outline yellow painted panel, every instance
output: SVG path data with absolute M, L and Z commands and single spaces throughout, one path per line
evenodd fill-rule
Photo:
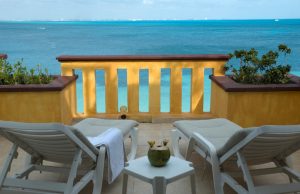
M 191 92 L 191 112 L 196 114 L 203 113 L 203 107 L 204 81 L 204 68 L 202 67 L 197 66 L 192 69 L 192 73 Z
M 289 91 L 287 92 L 238 92 L 229 94 L 229 104 L 228 117 L 234 121 L 245 127 L 248 127 L 264 125 L 273 125 L 296 124 L 300 124 L 300 116 L 299 112 L 300 102 L 300 91 Z
M 114 66 L 110 66 L 110 67 L 105 69 L 105 73 L 106 97 L 106 113 L 110 114 L 117 113 L 118 111 L 118 91 L 117 86 L 118 88 L 117 75 L 117 70 Z
M 161 68 L 158 66 L 151 66 L 153 67 L 149 68 L 149 107 L 150 105 L 149 110 L 150 112 L 155 114 L 160 112 L 160 88 L 161 72 Z
M 131 113 L 138 113 L 139 111 L 139 67 L 137 66 L 129 67 L 128 67 L 127 71 L 128 97 L 128 112 Z
M 217 84 L 213 83 L 212 88 L 212 102 L 211 107 L 212 113 L 218 117 L 223 117 L 228 119 L 238 124 L 243 127 L 251 127 L 265 125 L 275 125 L 296 124 L 300 124 L 300 116 L 299 112 L 300 102 L 300 92 L 296 91 L 252 92 L 226 92 L 221 88 Z
M 135 120 L 139 122 L 144 122 L 163 123 L 171 123 L 179 119 L 210 119 L 215 118 L 215 116 L 209 113 L 198 114 L 186 113 L 175 114 L 167 113 L 163 113 L 153 114 L 149 112 L 138 112 L 140 113 L 128 114 L 127 113 L 127 118 L 130 119 Z M 119 119 L 121 114 L 117 113 L 113 114 L 101 113 L 98 113 L 92 117 L 98 118 L 113 119 Z M 83 115 L 77 115 L 76 119 L 82 119 L 87 118 Z
M 181 110 L 182 102 L 182 69 L 179 63 L 179 65 L 174 64 L 174 66 L 171 66 L 171 70 L 170 89 L 170 112 L 173 113 L 181 113 L 182 109 Z
M 60 92 L 0 92 L 0 120 L 20 121 L 25 122 L 62 122 L 61 117 L 61 101 Z
M 211 108 L 211 113 L 217 117 L 224 118 L 228 118 L 228 93 L 224 92 L 223 89 L 213 82 L 210 83 L 212 83 L 211 88 L 211 103 L 210 110 Z

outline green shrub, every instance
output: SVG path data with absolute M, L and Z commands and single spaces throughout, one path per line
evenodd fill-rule
M 39 65 L 34 69 L 27 70 L 27 69 L 22 63 L 22 61 L 19 61 L 14 64 L 10 64 L 7 60 L 3 59 L 0 59 L 0 85 L 5 85 L 26 84 L 47 84 L 51 82 L 53 78 L 48 74 L 48 70 L 46 68 L 44 71 L 42 70 L 40 65 Z
M 290 81 L 288 74 L 291 68 L 291 66 L 287 64 L 279 64 L 277 62 L 279 56 L 284 54 L 284 62 L 286 63 L 286 56 L 291 53 L 291 49 L 286 46 L 287 45 L 280 44 L 277 51 L 270 50 L 270 51 L 260 57 L 258 55 L 258 51 L 253 48 L 249 50 L 237 50 L 233 52 L 235 53 L 230 53 L 230 58 L 239 59 L 240 63 L 238 67 L 232 65 L 228 63 L 225 66 L 225 71 L 230 71 L 233 80 L 240 83 L 255 84 L 284 84 Z

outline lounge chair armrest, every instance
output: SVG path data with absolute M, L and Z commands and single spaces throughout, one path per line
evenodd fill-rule
M 132 128 L 129 135 L 130 135 L 131 139 L 131 144 L 130 153 L 126 156 L 126 160 L 129 161 L 135 159 L 137 151 L 137 147 L 138 143 L 137 141 L 138 135 L 138 128 L 134 127 L 135 128 Z
M 179 158 L 184 159 L 184 156 L 180 153 L 179 144 L 179 140 L 183 137 L 185 136 L 177 129 L 172 129 L 171 131 L 172 147 L 174 156 Z
M 189 145 L 188 150 L 194 150 L 201 155 L 211 164 L 215 190 L 215 193 L 220 193 L 220 194 L 224 193 L 223 190 L 223 185 L 224 183 L 221 176 L 220 164 L 216 149 L 214 145 L 199 133 L 193 133 L 192 137 L 191 137 Z M 188 154 L 192 152 L 190 151 L 187 152 L 187 157 L 189 157 Z
M 202 154 L 200 153 L 204 158 L 205 156 L 206 160 L 208 155 L 210 158 L 211 163 L 214 163 L 214 161 L 219 161 L 217 154 L 217 151 L 214 145 L 210 142 L 204 137 L 201 134 L 194 132 L 189 142 L 189 145 L 188 150 L 192 150 L 193 149 L 198 152 L 202 152 Z M 189 152 L 190 151 L 188 151 L 187 156 Z

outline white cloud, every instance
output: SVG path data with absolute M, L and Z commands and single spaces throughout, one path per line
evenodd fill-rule
M 141 19 L 170 19 L 174 18 L 181 19 L 202 19 L 206 17 L 210 19 L 230 19 L 285 18 L 300 18 L 300 14 L 299 10 L 300 4 L 300 0 L 278 0 L 270 2 L 269 0 L 254 0 L 250 1 L 246 0 L 37 0 L 0 0 L 1 7 L 0 20 L 58 20 L 61 18 L 68 20 L 75 20 L 79 19 L 84 20 L 95 20 L 118 19 L 123 20 L 136 18 Z

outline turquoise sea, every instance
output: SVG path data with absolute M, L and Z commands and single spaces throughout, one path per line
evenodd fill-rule
M 4 53 L 8 54 L 10 63 L 18 60 L 23 59 L 24 64 L 30 68 L 37 64 L 41 64 L 49 69 L 52 74 L 60 74 L 60 64 L 56 61 L 56 57 L 60 55 L 144 55 L 177 54 L 226 54 L 237 49 L 249 49 L 253 47 L 262 52 L 272 49 L 275 49 L 278 44 L 283 43 L 287 44 L 292 50 L 292 53 L 287 60 L 292 67 L 292 72 L 299 75 L 300 69 L 300 19 L 293 20 L 220 20 L 194 21 L 87 21 L 53 22 L 36 21 L 30 22 L 0 22 L 0 53 Z M 145 70 L 141 72 L 140 100 L 140 110 L 144 112 L 148 111 L 148 72 Z M 162 96 L 162 112 L 168 112 L 169 108 L 169 70 L 166 69 L 162 71 L 162 84 L 161 88 Z M 189 111 L 190 81 L 190 69 L 183 69 L 183 111 Z M 104 98 L 103 72 L 99 71 L 97 74 L 97 111 L 101 112 L 105 111 Z M 127 105 L 127 101 L 126 71 L 119 69 L 119 105 Z M 210 86 L 208 76 L 211 71 L 207 70 L 205 81 L 205 103 L 204 110 L 209 112 Z M 82 93 L 81 76 L 78 81 L 78 111 L 81 112 L 83 108 L 82 99 Z

